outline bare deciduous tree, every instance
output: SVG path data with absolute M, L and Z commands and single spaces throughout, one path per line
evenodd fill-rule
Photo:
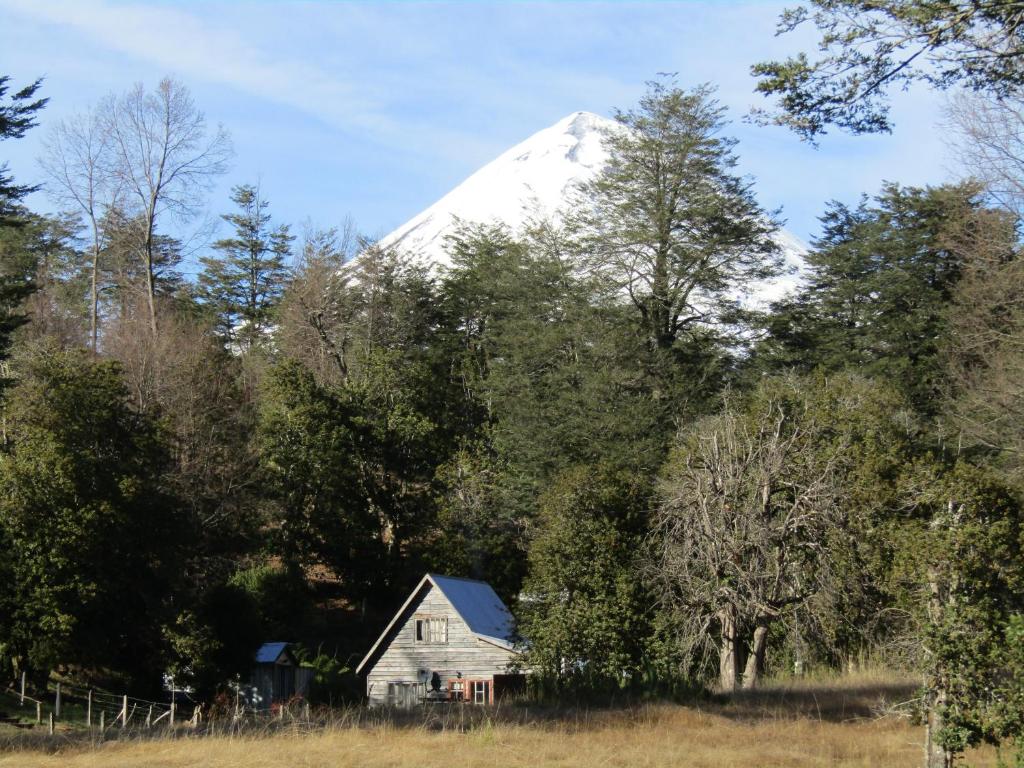
M 745 641 L 749 651 L 743 677 L 743 687 L 755 687 L 763 670 L 769 628 L 787 607 L 806 601 L 827 582 L 827 541 L 839 518 L 839 489 L 833 460 L 823 457 L 815 443 L 815 432 L 821 428 L 806 412 L 794 412 L 779 398 L 772 397 L 745 414 L 728 401 L 722 414 L 700 422 L 684 440 L 670 466 L 655 519 L 652 573 L 672 610 L 681 618 L 684 643 L 692 653 L 707 656 L 718 644 L 720 689 L 734 691 L 741 649 Z
M 1024 472 L 1024 347 L 1024 268 L 1016 230 L 1024 213 L 1024 101 L 1018 96 L 999 99 L 964 93 L 951 99 L 946 110 L 954 135 L 953 146 L 966 170 L 986 185 L 987 191 L 1003 210 L 982 211 L 950 230 L 951 247 L 963 252 L 964 276 L 958 285 L 954 310 L 951 314 L 951 343 L 948 347 L 950 408 L 955 424 L 967 442 L 999 451 L 1005 468 L 1017 478 Z
M 91 265 L 90 296 L 90 337 L 93 353 L 98 350 L 98 323 L 100 258 L 108 238 L 106 225 L 111 211 L 117 207 L 119 192 L 116 176 L 111 172 L 111 136 L 106 116 L 113 104 L 109 101 L 61 121 L 55 125 L 44 145 L 44 155 L 39 162 L 50 179 L 47 189 L 55 201 L 83 216 L 89 230 Z
M 988 191 L 998 203 L 1018 216 L 1024 215 L 1024 100 L 1010 97 L 998 99 L 972 93 L 960 93 L 950 99 L 946 106 L 946 115 L 951 131 L 949 135 L 951 147 L 969 174 L 985 185 Z
M 1014 215 L 989 209 L 980 212 L 951 232 L 952 246 L 964 254 L 965 274 L 958 285 L 950 321 L 951 342 L 947 347 L 949 407 L 955 425 L 967 443 L 998 451 L 1002 456 L 1004 468 L 1019 479 L 1024 470 L 1024 265 L 1017 240 Z
M 154 257 L 157 222 L 166 215 L 188 220 L 196 214 L 202 192 L 208 189 L 214 178 L 225 171 L 232 152 L 230 137 L 220 125 L 209 135 L 204 115 L 197 107 L 186 86 L 174 80 L 165 77 L 154 92 L 148 93 L 140 83 L 112 102 L 108 125 L 113 151 L 113 172 L 142 225 L 141 254 L 146 269 L 149 318 L 151 333 L 157 333 Z

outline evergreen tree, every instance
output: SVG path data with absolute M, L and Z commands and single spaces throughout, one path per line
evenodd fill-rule
M 927 768 L 946 768 L 963 749 L 984 742 L 999 744 L 1016 739 L 1018 747 L 1024 730 L 1024 712 L 1019 708 L 1024 696 L 1019 640 L 1024 610 L 1024 525 L 1019 497 L 989 472 L 961 461 L 947 467 L 937 462 L 919 462 L 908 475 L 908 501 L 913 505 L 914 515 L 905 525 L 903 544 L 898 553 L 899 565 L 915 589 L 916 613 L 922 625 L 928 721 Z
M 60 663 L 112 669 L 128 675 L 136 684 L 152 691 L 166 658 L 162 631 L 173 619 L 177 561 L 185 538 L 184 519 L 160 482 L 168 461 L 165 445 L 155 423 L 129 409 L 128 395 L 116 363 L 98 362 L 82 352 L 63 352 L 44 348 L 23 362 L 21 377 L 9 395 L 7 417 L 8 444 L 0 457 L 0 523 L 10 577 L 3 592 L 0 648 L 9 663 L 43 672 Z
M 735 140 L 722 136 L 724 111 L 707 85 L 688 91 L 652 82 L 637 109 L 615 114 L 620 127 L 607 133 L 604 142 L 611 156 L 605 168 L 581 190 L 592 203 L 583 218 L 587 229 L 586 246 L 597 267 L 632 301 L 639 315 L 640 327 L 651 349 L 670 350 L 682 339 L 726 320 L 734 306 L 731 296 L 755 280 L 772 276 L 780 270 L 778 248 L 770 236 L 777 227 L 771 216 L 757 205 L 749 181 L 735 174 Z
M 10 174 L 6 163 L 0 163 L 0 235 L 8 244 L 0 253 L 0 340 L 0 364 L 9 356 L 11 334 L 29 319 L 20 310 L 22 303 L 34 290 L 34 265 L 28 268 L 24 262 L 24 254 L 9 246 L 12 239 L 16 241 L 17 236 L 11 236 L 6 230 L 21 225 L 28 213 L 19 202 L 37 187 L 17 184 Z M 10 76 L 0 75 L 0 140 L 22 138 L 29 129 L 35 126 L 36 113 L 45 106 L 47 99 L 35 99 L 41 84 L 40 80 L 12 94 L 8 101 L 4 101 L 10 88 Z M 0 376 L 0 389 L 6 382 L 6 376 Z
M 634 685 L 651 662 L 647 645 L 653 633 L 652 599 L 638 578 L 650 488 L 626 474 L 599 468 L 578 468 L 567 471 L 554 481 L 541 499 L 539 517 L 530 550 L 530 568 L 519 609 L 521 634 L 528 639 L 523 661 L 536 677 L 535 684 L 552 688 L 554 693 L 612 691 Z
M 1016 2 L 977 3 L 958 0 L 879 0 L 867 3 L 856 0 L 814 0 L 783 12 L 778 31 L 791 32 L 810 22 L 819 32 L 818 55 L 812 62 L 804 52 L 785 60 L 758 63 L 751 70 L 760 80 L 757 91 L 779 99 L 779 110 L 770 114 L 758 113 L 765 119 L 791 128 L 805 138 L 813 140 L 834 125 L 856 134 L 890 131 L 888 91 L 918 81 L 943 90 L 958 86 L 999 98 L 1010 96 L 1024 85 L 1024 23 Z
M 238 207 L 238 212 L 221 216 L 234 228 L 234 236 L 216 241 L 213 247 L 220 255 L 201 258 L 204 269 L 198 277 L 198 298 L 205 303 L 216 318 L 216 329 L 228 344 L 249 350 L 263 341 L 271 323 L 271 313 L 283 294 L 288 273 L 287 260 L 291 252 L 292 236 L 287 225 L 270 228 L 269 202 L 262 197 L 258 186 L 241 185 L 234 188 L 231 199 Z
M 848 368 L 897 383 L 923 414 L 935 413 L 944 373 L 942 355 L 948 336 L 949 313 L 957 284 L 963 273 L 963 256 L 955 235 L 978 212 L 977 190 L 972 187 L 903 188 L 890 183 L 872 200 L 863 199 L 855 209 L 833 202 L 822 219 L 824 231 L 807 257 L 811 275 L 796 298 L 777 305 L 769 323 L 769 336 L 753 357 L 760 367 L 836 371 Z
M 38 80 L 14 93 L 4 103 L 10 88 L 10 76 L 0 75 L 0 140 L 22 138 L 28 130 L 36 125 L 36 115 L 46 104 L 48 99 L 35 97 L 41 86 L 42 81 Z M 8 226 L 22 218 L 18 205 L 25 196 L 34 191 L 37 187 L 17 184 L 9 172 L 6 162 L 0 165 L 0 227 Z

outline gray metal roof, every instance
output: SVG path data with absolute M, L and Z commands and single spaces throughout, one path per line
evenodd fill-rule
M 285 642 L 269 642 L 263 644 L 257 651 L 255 657 L 256 663 L 275 663 L 283 652 L 287 650 L 289 643 Z
M 479 637 L 511 648 L 514 639 L 513 618 L 507 608 L 490 585 L 485 582 L 433 574 L 429 575 L 434 584 L 445 596 L 473 633 Z

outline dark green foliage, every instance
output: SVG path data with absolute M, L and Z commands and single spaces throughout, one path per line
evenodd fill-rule
M 174 617 L 173 596 L 187 531 L 173 499 L 165 493 L 160 480 L 169 460 L 157 426 L 129 408 L 127 393 L 116 363 L 92 361 L 86 354 L 42 349 L 22 364 L 20 379 L 7 398 L 7 447 L 0 456 L 0 526 L 8 546 L 10 578 L 4 593 L 3 654 L 8 663 L 43 670 L 58 662 L 118 669 L 141 682 L 152 682 L 165 651 L 160 631 Z
M 49 99 L 36 97 L 43 80 L 39 80 L 9 95 L 11 77 L 6 75 L 0 75 L 0 140 L 22 138 L 28 130 L 36 125 L 36 115 L 46 104 Z M 18 203 L 26 196 L 38 187 L 16 184 L 9 172 L 6 163 L 0 163 L 0 229 L 17 223 L 22 217 L 23 211 L 19 210 Z
M 229 584 L 244 591 L 256 609 L 259 627 L 255 635 L 263 641 L 273 641 L 286 640 L 301 632 L 313 624 L 313 595 L 301 574 L 286 568 L 264 564 L 252 566 L 237 573 L 230 579 Z
M 315 704 L 329 705 L 347 702 L 360 702 L 364 694 L 363 681 L 355 675 L 352 669 L 336 657 L 318 650 L 315 654 L 299 646 L 296 652 L 302 666 L 313 669 L 314 673 L 309 692 L 309 700 Z
M 363 486 L 359 462 L 360 439 L 363 435 L 357 406 L 342 394 L 318 385 L 311 376 L 295 364 L 284 364 L 271 373 L 266 407 L 261 420 L 262 457 L 269 488 L 281 507 L 277 547 L 291 568 L 323 561 L 344 579 L 353 594 L 364 594 L 375 577 L 381 576 L 388 547 L 382 539 L 382 525 Z
M 382 388 L 385 378 L 345 387 L 329 387 L 316 383 L 311 374 L 292 362 L 272 370 L 260 429 L 263 461 L 270 491 L 281 506 L 277 548 L 291 566 L 323 563 L 342 579 L 351 599 L 390 595 L 390 589 L 405 589 L 415 573 L 404 559 L 419 550 L 424 532 L 433 519 L 429 490 L 439 446 L 435 424 L 409 401 L 414 392 L 392 387 Z M 391 369 L 377 369 L 381 377 Z
M 751 69 L 760 80 L 757 91 L 778 98 L 778 111 L 771 113 L 758 112 L 762 118 L 789 127 L 805 138 L 813 140 L 833 125 L 856 134 L 890 131 L 887 93 L 918 81 L 943 90 L 959 86 L 1002 98 L 1024 85 L 1024 25 L 1018 4 L 1010 2 L 981 3 L 952 0 L 881 0 L 875 3 L 858 0 L 810 0 L 804 5 L 784 11 L 778 27 L 784 34 L 810 22 L 818 31 L 820 56 L 812 60 L 804 52 L 783 61 L 760 62 Z
M 957 247 L 956 231 L 979 208 L 975 187 L 907 188 L 888 184 L 874 200 L 863 199 L 855 209 L 833 202 L 822 220 L 824 230 L 807 259 L 811 275 L 797 298 L 779 305 L 769 322 L 769 337 L 757 350 L 754 360 L 769 368 L 820 369 L 831 372 L 849 369 L 897 384 L 918 410 L 927 415 L 934 415 L 946 369 L 942 353 L 948 338 L 948 319 L 955 289 L 963 271 L 963 255 Z
M 503 229 L 465 228 L 450 242 L 454 267 L 444 285 L 451 339 L 459 366 L 457 374 L 486 412 L 487 436 L 498 453 L 513 464 L 526 482 L 539 483 L 572 464 L 601 461 L 652 473 L 661 459 L 663 431 L 671 425 L 658 423 L 662 412 L 652 404 L 649 383 L 635 355 L 645 353 L 635 337 L 623 306 L 606 296 L 601 284 L 578 274 L 569 252 L 536 241 L 516 242 Z
M 258 607 L 252 596 L 241 587 L 228 584 L 211 587 L 191 603 L 194 607 L 179 615 L 174 625 L 168 629 L 168 636 L 173 655 L 167 671 L 173 675 L 177 685 L 193 687 L 200 700 L 207 701 L 224 688 L 227 681 L 246 679 L 252 668 L 254 654 L 265 637 L 262 631 Z
M 218 240 L 213 246 L 219 255 L 200 258 L 204 268 L 198 278 L 198 296 L 216 319 L 216 330 L 226 342 L 246 350 L 263 341 L 271 322 L 271 312 L 283 294 L 288 270 L 286 260 L 290 255 L 293 238 L 286 224 L 270 229 L 269 202 L 262 197 L 258 186 L 241 185 L 234 187 L 231 199 L 240 211 L 222 216 L 234 229 L 233 237 Z
M 20 242 L 19 234 L 10 230 L 22 225 L 29 213 L 19 202 L 37 187 L 16 184 L 5 163 L 0 163 L 0 364 L 8 357 L 12 333 L 27 321 L 26 315 L 19 310 L 23 300 L 34 291 L 35 265 Z M 0 140 L 23 137 L 28 130 L 36 125 L 36 113 L 45 106 L 47 99 L 34 98 L 41 85 L 41 79 L 12 94 L 6 104 L 4 100 L 10 88 L 10 76 L 0 75 Z M 0 386 L 5 382 L 6 376 L 0 376 Z
M 543 495 L 530 550 L 531 569 L 519 606 L 519 631 L 529 640 L 523 662 L 540 678 L 550 681 L 558 690 L 582 692 L 631 687 L 652 662 L 646 642 L 652 635 L 653 614 L 651 597 L 638 577 L 651 488 L 627 474 L 607 470 L 578 468 L 561 474 Z
M 1024 611 L 1024 530 L 1020 499 L 988 471 L 960 462 L 944 472 L 923 464 L 914 478 L 917 525 L 904 555 L 916 572 L 926 610 L 924 644 L 927 649 L 928 692 L 933 706 L 943 718 L 938 741 L 954 754 L 982 741 L 998 743 L 1024 735 L 1024 715 L 1018 705 L 1024 696 L 1024 677 L 1020 677 L 1020 647 L 1013 642 L 1019 638 L 1021 616 Z
M 122 210 L 113 209 L 106 213 L 103 224 L 105 235 L 104 246 L 99 258 L 100 280 L 105 289 L 100 298 L 106 313 L 118 317 L 129 315 L 137 308 L 141 310 L 147 289 L 147 268 L 140 260 L 140 254 L 146 247 L 146 233 L 142 219 Z M 155 233 L 151 239 L 154 287 L 156 295 L 163 299 L 171 297 L 183 288 L 183 276 L 179 268 L 183 259 L 182 244 L 178 239 L 162 233 Z
M 24 301 L 34 293 L 37 287 L 36 278 L 40 256 L 37 246 L 37 231 L 26 223 L 33 217 L 24 210 L 19 226 L 5 226 L 0 223 L 0 363 L 6 361 L 10 354 L 13 333 L 30 320 L 24 309 Z M 0 388 L 8 384 L 7 375 L 0 376 Z
M 456 574 L 488 582 L 503 599 L 512 603 L 519 592 L 527 567 L 524 556 L 526 521 L 521 514 L 521 500 L 516 493 L 518 485 L 511 475 L 512 469 L 509 463 L 501 460 L 482 442 L 458 450 L 438 471 L 435 479 L 442 489 L 438 502 L 436 532 L 425 548 L 426 566 L 433 572 Z
M 669 350 L 692 334 L 702 336 L 710 326 L 726 321 L 735 308 L 729 294 L 781 271 L 779 249 L 771 237 L 777 226 L 772 216 L 757 204 L 749 180 L 736 174 L 735 140 L 722 136 L 726 114 L 707 85 L 688 91 L 652 82 L 636 109 L 615 114 L 622 128 L 608 132 L 604 142 L 611 156 L 605 168 L 582 189 L 590 207 L 583 218 L 588 255 L 602 274 L 628 295 L 639 315 L 639 328 L 651 349 Z

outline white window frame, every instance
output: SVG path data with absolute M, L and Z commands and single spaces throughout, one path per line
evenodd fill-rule
M 486 705 L 491 703 L 493 687 L 493 681 L 479 679 L 469 681 L 469 690 L 470 696 L 469 701 L 474 704 L 481 704 Z
M 443 645 L 448 643 L 448 617 L 423 615 L 415 617 L 414 630 L 414 640 L 417 645 Z

